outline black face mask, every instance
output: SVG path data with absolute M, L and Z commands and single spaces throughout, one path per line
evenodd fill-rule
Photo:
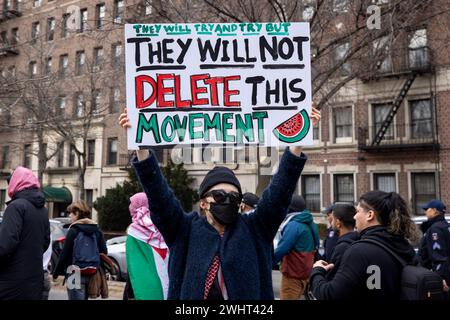
M 239 205 L 236 203 L 230 202 L 228 203 L 210 203 L 210 211 L 212 214 L 214 218 L 218 222 L 223 225 L 230 225 L 234 223 L 238 217 L 239 215 Z

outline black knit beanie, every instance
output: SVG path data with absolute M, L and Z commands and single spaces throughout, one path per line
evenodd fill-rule
M 208 172 L 200 185 L 198 192 L 201 199 L 207 191 L 214 186 L 221 183 L 228 183 L 234 185 L 238 190 L 242 194 L 241 186 L 233 171 L 225 167 L 217 166 Z

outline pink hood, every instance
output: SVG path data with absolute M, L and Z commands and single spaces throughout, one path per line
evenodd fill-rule
M 167 246 L 161 234 L 151 220 L 150 211 L 148 207 L 148 199 L 144 191 L 139 193 L 135 194 L 130 198 L 130 204 L 129 208 L 132 219 L 132 222 L 128 229 L 128 234 L 139 240 L 144 242 L 154 247 L 161 249 L 166 249 Z
M 40 183 L 31 170 L 20 166 L 14 170 L 10 182 L 8 186 L 8 194 L 11 199 L 17 193 L 23 190 L 33 188 L 40 188 Z

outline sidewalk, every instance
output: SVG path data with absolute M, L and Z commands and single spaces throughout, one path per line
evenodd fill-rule
M 63 281 L 63 277 L 58 277 L 58 280 L 51 280 L 51 296 L 53 296 L 55 300 L 67 300 L 66 290 L 66 286 L 62 285 Z M 108 281 L 109 295 L 108 300 L 122 300 L 124 288 L 125 288 L 125 282 L 112 281 Z M 98 300 L 102 300 L 100 297 Z

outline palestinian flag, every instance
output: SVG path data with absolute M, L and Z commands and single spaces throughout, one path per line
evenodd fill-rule
M 134 294 L 136 300 L 163 300 L 167 299 L 168 285 L 168 263 L 169 253 L 167 248 L 158 248 L 136 238 L 129 234 L 126 243 L 126 253 L 128 273 Z

